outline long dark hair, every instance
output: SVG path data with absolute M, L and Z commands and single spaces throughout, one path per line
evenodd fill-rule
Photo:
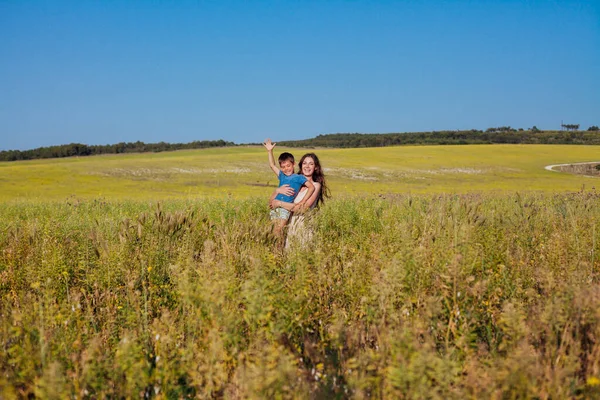
M 299 168 L 299 174 L 302 174 L 302 165 L 305 158 L 309 157 L 313 159 L 315 167 L 314 172 L 312 176 L 313 181 L 320 183 L 321 187 L 317 201 L 316 205 L 317 207 L 320 203 L 324 203 L 325 198 L 329 198 L 330 194 L 329 189 L 326 183 L 325 176 L 319 160 L 315 153 L 307 153 L 303 155 L 298 164 Z

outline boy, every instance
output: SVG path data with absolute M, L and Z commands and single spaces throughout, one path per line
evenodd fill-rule
M 277 143 L 272 143 L 270 139 L 266 139 L 263 144 L 268 152 L 270 166 L 273 171 L 278 177 L 280 186 L 287 184 L 294 190 L 294 196 L 286 196 L 282 194 L 278 194 L 276 199 L 285 202 L 292 203 L 301 186 L 307 186 L 307 191 L 303 201 L 298 204 L 299 207 L 305 203 L 310 197 L 315 189 L 313 183 L 309 181 L 303 175 L 295 174 L 294 169 L 295 162 L 292 154 L 285 152 L 280 155 L 278 159 L 279 164 L 279 168 L 276 166 L 273 154 L 273 149 Z M 282 207 L 278 207 L 270 212 L 270 218 L 274 225 L 274 233 L 282 240 L 283 230 L 290 216 L 290 212 Z

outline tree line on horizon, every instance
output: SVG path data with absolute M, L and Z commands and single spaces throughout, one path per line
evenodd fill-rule
M 535 127 L 526 130 L 507 127 L 488 128 L 486 131 L 478 130 L 418 132 L 375 134 L 353 133 L 340 133 L 319 135 L 310 139 L 290 141 L 279 141 L 278 145 L 292 147 L 322 147 L 345 148 L 378 147 L 406 145 L 456 145 L 479 144 L 566 144 L 589 145 L 600 145 L 600 130 L 596 125 L 585 131 L 543 131 Z
M 526 130 L 521 128 L 517 129 L 507 126 L 489 128 L 484 131 L 474 129 L 468 130 L 394 133 L 344 133 L 322 134 L 310 139 L 287 141 L 279 141 L 278 145 L 292 147 L 322 147 L 345 148 L 378 147 L 405 145 L 455 145 L 478 144 L 565 144 L 600 145 L 600 135 L 598 126 L 592 126 L 586 131 L 575 131 L 571 129 L 564 131 L 543 131 L 534 126 Z M 161 142 L 157 143 L 131 142 L 125 142 L 109 145 L 90 145 L 75 143 L 45 147 L 22 151 L 16 150 L 0 151 L 0 161 L 12 161 L 98 155 L 107 154 L 157 152 L 203 148 L 237 146 L 234 142 L 219 140 L 212 141 L 195 141 L 188 143 L 173 143 Z M 258 143 L 246 143 L 250 145 Z
M 106 154 L 157 152 L 191 149 L 197 149 L 215 147 L 235 146 L 235 143 L 222 140 L 216 140 L 212 141 L 195 141 L 188 143 L 175 143 L 173 144 L 165 142 L 153 143 L 145 143 L 140 141 L 134 142 L 125 142 L 109 145 L 90 145 L 75 143 L 45 147 L 22 151 L 16 150 L 0 151 L 0 161 L 11 161 L 41 159 L 70 157 L 77 156 L 86 156 Z

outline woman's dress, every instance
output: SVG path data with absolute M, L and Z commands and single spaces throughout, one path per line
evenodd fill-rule
M 304 214 L 293 214 L 288 223 L 286 241 L 285 247 L 288 249 L 293 245 L 297 245 L 302 247 L 309 243 L 312 238 L 312 232 L 308 228 L 305 221 L 306 215 Z M 294 203 L 298 203 L 302 201 L 307 193 L 307 189 L 303 187 L 294 200 Z M 317 200 L 311 205 L 310 209 L 312 209 L 316 206 Z

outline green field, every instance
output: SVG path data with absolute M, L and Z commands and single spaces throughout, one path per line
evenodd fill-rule
M 77 202 L 0 204 L 0 398 L 26 398 L 279 398 L 538 399 L 597 398 L 600 394 L 600 211 L 597 193 L 367 196 L 328 201 L 309 224 L 315 235 L 309 246 L 277 255 L 274 251 L 264 199 L 172 201 L 157 204 L 91 200 Z
M 276 184 L 263 148 L 242 147 L 176 152 L 0 163 L 0 399 L 208 398 L 393 399 L 600 399 L 600 195 L 595 188 L 597 178 L 545 171 L 545 165 L 600 160 L 599 148 L 582 146 L 484 145 L 317 150 L 328 175 L 333 197 L 306 219 L 312 238 L 309 244 L 278 252 L 271 232 L 266 197 Z
M 262 147 L 236 147 L 161 153 L 135 154 L 0 163 L 0 201 L 20 199 L 35 200 L 63 200 L 68 197 L 118 199 L 194 199 L 198 198 L 266 196 L 277 181 L 268 166 L 266 153 Z M 589 188 L 596 184 L 597 179 L 547 171 L 543 167 L 550 164 L 600 161 L 600 148 L 592 146 L 542 145 L 475 145 L 471 146 L 414 146 L 354 149 L 315 149 L 325 169 L 334 194 L 399 193 L 464 193 L 476 191 L 577 191 L 584 185 Z M 290 150 L 299 158 L 307 149 L 275 149 L 281 151 Z

